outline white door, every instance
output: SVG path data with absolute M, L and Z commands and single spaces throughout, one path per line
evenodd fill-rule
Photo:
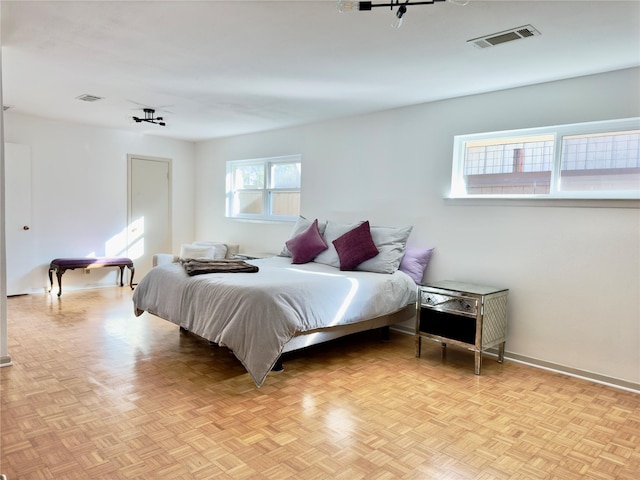
M 6 240 L 6 280 L 8 296 L 32 293 L 32 279 L 34 267 L 34 239 L 31 227 L 32 218 L 31 213 L 32 204 L 31 193 L 31 163 L 30 146 L 5 142 L 5 218 Z
M 171 234 L 171 183 L 170 171 L 171 161 L 167 159 L 129 155 L 128 159 L 129 167 L 129 189 L 128 256 L 134 261 L 135 271 L 134 283 L 141 279 L 152 267 L 153 255 L 157 253 L 171 253 L 172 249 Z

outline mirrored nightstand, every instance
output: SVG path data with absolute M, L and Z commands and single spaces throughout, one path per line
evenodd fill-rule
M 507 328 L 507 303 L 508 289 L 504 289 L 453 281 L 441 281 L 418 286 L 418 300 L 415 337 L 416 358 L 421 356 L 421 342 L 423 337 L 440 342 L 443 349 L 449 344 L 461 347 L 475 352 L 475 374 L 480 375 L 483 351 L 494 346 L 498 346 L 498 363 L 503 362 Z

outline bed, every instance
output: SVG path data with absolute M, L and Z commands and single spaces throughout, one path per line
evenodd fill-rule
M 313 262 L 295 265 L 290 257 L 275 256 L 270 258 L 246 261 L 259 269 L 252 273 L 211 273 L 189 276 L 180 262 L 155 267 L 139 282 L 133 296 L 135 314 L 139 316 L 145 311 L 169 321 L 216 344 L 230 348 L 259 388 L 282 354 L 359 331 L 386 326 L 415 318 L 416 282 L 400 269 L 390 273 L 375 273 L 367 271 L 343 271 L 330 265 Z

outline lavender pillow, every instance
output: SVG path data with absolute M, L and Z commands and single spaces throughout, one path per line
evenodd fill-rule
M 399 270 L 407 274 L 414 280 L 416 284 L 420 284 L 422 281 L 431 256 L 434 248 L 425 248 L 407 247 L 399 266 Z
M 292 257 L 292 263 L 297 264 L 301 264 L 306 263 L 312 260 L 321 252 L 328 248 L 319 231 L 317 218 L 308 228 L 286 241 L 286 246 Z
M 363 262 L 374 257 L 379 253 L 371 235 L 369 222 L 366 221 L 334 240 L 333 244 L 337 252 L 340 262 L 340 270 L 353 270 Z

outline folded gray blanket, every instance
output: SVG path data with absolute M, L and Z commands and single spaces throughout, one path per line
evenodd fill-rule
M 187 260 L 180 260 L 186 272 L 190 276 L 211 273 L 254 273 L 259 271 L 259 268 L 242 260 L 234 259 L 191 259 Z

